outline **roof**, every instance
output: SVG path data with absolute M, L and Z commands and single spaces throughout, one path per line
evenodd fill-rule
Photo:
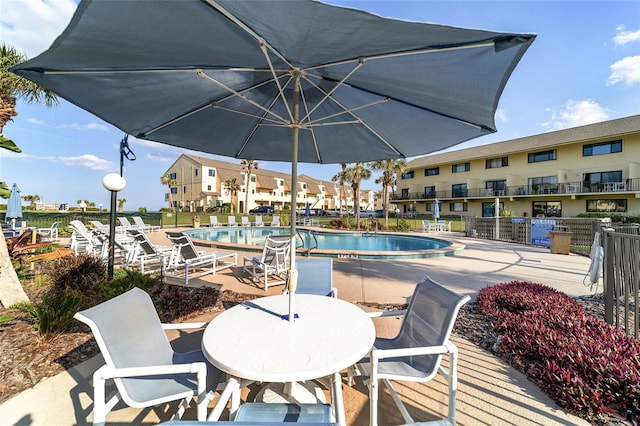
M 414 169 L 427 166 L 452 163 L 460 161 L 467 161 L 473 159 L 490 158 L 514 153 L 527 152 L 563 145 L 603 139 L 617 138 L 626 135 L 640 132 L 640 115 L 628 117 L 556 131 L 485 145 L 421 157 L 408 162 L 408 169 Z

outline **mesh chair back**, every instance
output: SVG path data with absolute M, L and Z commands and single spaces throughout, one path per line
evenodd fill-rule
M 189 236 L 183 233 L 167 232 L 166 235 L 171 241 L 174 246 L 179 248 L 179 253 L 184 260 L 196 259 L 200 257 L 200 255 Z
M 277 273 L 286 271 L 288 267 L 291 243 L 291 235 L 280 235 L 278 236 L 269 236 L 265 241 L 262 256 L 262 263 L 269 266 L 271 270 L 275 271 Z
M 333 286 L 332 281 L 332 259 L 302 259 L 296 261 L 296 268 L 298 272 L 298 280 L 296 289 L 296 293 L 301 294 L 311 294 L 327 296 L 331 295 Z
M 137 241 L 138 247 L 142 250 L 145 255 L 154 255 L 158 253 L 155 247 L 148 238 L 144 232 L 137 230 L 129 230 L 128 233 Z
M 449 290 L 427 277 L 417 284 L 403 321 L 398 335 L 394 340 L 394 347 L 423 347 L 444 345 L 449 340 L 457 314 L 461 306 L 469 300 L 469 295 L 461 295 Z M 408 364 L 423 372 L 435 372 L 441 360 L 441 355 L 420 356 L 410 357 Z

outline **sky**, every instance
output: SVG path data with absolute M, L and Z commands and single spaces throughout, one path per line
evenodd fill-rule
M 640 114 L 640 1 L 364 1 L 328 0 L 327 3 L 361 9 L 384 17 L 498 31 L 537 34 L 537 38 L 514 71 L 501 97 L 496 115 L 497 132 L 457 146 L 454 150 Z M 102 187 L 102 179 L 107 173 L 120 171 L 119 143 L 124 136 L 123 132 L 89 113 L 65 101 L 52 109 L 19 101 L 17 105 L 18 116 L 5 126 L 3 133 L 23 148 L 21 155 L 0 149 L 0 181 L 18 184 L 23 195 L 39 195 L 42 202 L 76 205 L 78 200 L 85 200 L 108 207 L 110 194 Z M 46 50 L 67 25 L 78 3 L 73 0 L 0 0 L 0 41 L 22 51 L 30 58 Z M 160 184 L 160 178 L 181 153 L 188 153 L 238 163 L 239 160 L 202 154 L 129 137 L 129 144 L 136 157 L 135 161 L 125 161 L 124 170 L 127 186 L 117 197 L 126 199 L 125 210 L 136 210 L 141 206 L 153 211 L 165 206 L 166 187 Z M 297 171 L 328 182 L 339 170 L 339 165 L 300 164 Z M 259 161 L 259 168 L 290 173 L 290 163 Z M 363 183 L 363 189 L 379 190 L 374 176 Z

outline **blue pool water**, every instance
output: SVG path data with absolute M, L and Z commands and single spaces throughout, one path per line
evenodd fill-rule
M 311 248 L 318 251 L 329 250 L 339 250 L 345 252 L 409 252 L 444 249 L 452 244 L 447 241 L 430 238 L 412 236 L 385 234 L 337 233 L 310 231 L 300 229 L 298 237 L 298 247 Z M 198 229 L 185 231 L 194 239 L 224 243 L 238 244 L 263 247 L 267 235 L 284 235 L 289 234 L 289 228 L 251 227 L 220 227 L 216 228 Z

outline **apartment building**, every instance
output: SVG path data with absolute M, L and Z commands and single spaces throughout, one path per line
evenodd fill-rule
M 276 211 L 291 207 L 291 175 L 260 168 L 251 171 L 251 175 L 247 177 L 248 171 L 238 163 L 231 163 L 198 156 L 182 154 L 165 172 L 171 177 L 170 194 L 165 192 L 165 203 L 171 202 L 175 208 L 184 211 L 206 211 L 234 202 L 234 211 L 243 213 L 261 205 L 273 206 Z M 326 210 L 340 208 L 340 186 L 334 182 L 319 180 L 303 174 L 298 177 L 296 196 L 296 209 L 304 209 L 309 202 L 310 208 Z M 366 190 L 361 192 L 360 209 L 372 209 L 374 204 L 374 192 Z M 353 191 L 347 187 L 342 197 L 343 208 L 352 209 L 354 205 Z M 237 196 L 232 197 L 225 187 L 224 182 L 234 178 L 240 187 Z M 245 206 L 247 189 L 249 193 L 247 206 Z M 250 180 L 247 188 L 246 179 Z
M 430 214 L 436 199 L 440 205 L 440 215 L 489 217 L 494 215 L 494 207 L 497 202 L 501 210 L 512 212 L 514 216 L 568 217 L 588 212 L 623 214 L 633 216 L 640 216 L 640 115 L 454 151 L 422 157 L 409 162 L 407 172 L 397 178 L 397 186 L 391 198 L 404 213 L 414 211 L 418 214 Z

